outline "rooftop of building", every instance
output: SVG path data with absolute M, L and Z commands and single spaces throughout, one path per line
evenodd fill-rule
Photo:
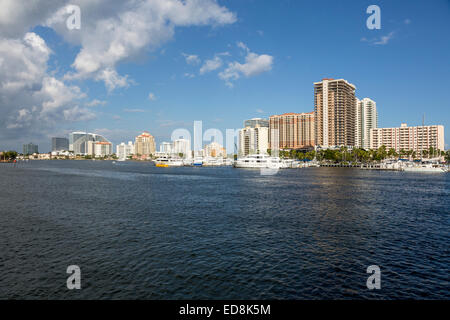
M 337 82 L 342 81 L 349 85 L 355 89 L 356 89 L 356 86 L 353 84 L 344 79 L 340 78 L 342 79 L 327 78 L 323 78 L 322 81 L 316 82 L 314 82 L 314 85 L 318 85 L 323 83 L 323 81 L 328 81 Z
M 443 125 L 425 125 L 409 126 L 405 123 L 403 123 L 398 127 L 394 127 L 376 128 L 372 128 L 375 129 L 381 129 L 379 130 L 388 129 L 394 129 L 409 128 L 409 129 L 413 128 L 430 127 L 443 127 Z
M 138 137 L 144 136 L 145 137 L 152 137 L 152 136 L 148 131 L 145 131 L 140 135 Z
M 273 115 L 269 117 L 280 117 L 284 116 L 299 115 L 313 115 L 314 113 L 314 111 L 310 112 L 304 113 L 286 113 L 279 115 Z

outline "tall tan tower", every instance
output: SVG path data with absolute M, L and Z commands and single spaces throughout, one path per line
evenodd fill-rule
M 319 82 L 314 83 L 315 126 L 315 141 L 316 145 L 324 147 L 339 146 L 355 146 L 356 142 L 356 99 L 355 94 L 356 86 L 343 79 L 330 79 L 326 78 Z
M 144 155 L 144 156 L 148 156 L 155 153 L 156 149 L 155 141 L 153 136 L 149 133 L 145 132 L 135 138 L 135 154 Z

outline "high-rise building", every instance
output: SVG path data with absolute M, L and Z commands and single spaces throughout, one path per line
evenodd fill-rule
M 314 146 L 315 132 L 314 112 L 308 113 L 288 113 L 280 115 L 274 115 L 270 117 L 270 123 L 269 148 L 272 149 L 276 148 L 276 144 L 278 145 L 278 149 L 297 149 Z M 275 143 L 275 140 L 279 142 Z
M 173 141 L 173 146 L 172 153 L 176 155 L 182 155 L 182 157 L 187 158 L 192 158 L 192 153 L 190 140 L 186 139 L 178 139 Z
M 204 156 L 207 157 L 218 157 L 216 158 L 222 157 L 222 158 L 226 157 L 226 152 L 224 147 L 220 144 L 216 142 L 213 142 L 205 146 L 204 151 Z
M 269 127 L 269 120 L 261 118 L 252 118 L 254 119 L 246 120 L 244 122 L 244 128 L 248 127 L 255 128 L 258 126 L 261 127 Z
M 134 155 L 134 146 L 132 142 L 133 141 L 129 141 L 127 145 L 123 142 L 120 144 L 116 146 L 116 156 L 120 159 L 127 159 L 129 156 Z
M 52 140 L 52 150 L 53 152 L 58 151 L 68 151 L 69 149 L 69 141 L 67 138 L 63 138 L 53 137 Z
M 77 155 L 93 155 L 94 153 L 93 144 L 88 144 L 88 142 L 102 142 L 111 143 L 106 138 L 98 134 L 89 133 L 85 132 L 74 132 L 69 134 L 69 151 L 73 151 Z
M 326 148 L 334 146 L 355 146 L 356 142 L 355 132 L 356 122 L 356 100 L 355 93 L 356 87 L 352 84 L 343 79 L 328 79 L 326 78 L 319 82 L 314 83 L 315 129 L 315 141 L 316 145 Z
M 269 147 L 269 127 L 261 127 L 257 124 L 255 128 L 250 126 L 244 128 L 239 131 L 239 156 L 245 156 L 251 154 L 266 154 Z
M 371 129 L 370 134 L 370 149 L 377 149 L 382 146 L 384 146 L 388 149 L 394 148 L 398 152 L 402 149 L 406 151 L 411 150 L 415 151 L 419 156 L 423 150 L 427 150 L 431 147 L 437 150 L 444 151 L 444 126 L 438 125 L 408 127 L 406 123 L 402 123 L 401 127 L 391 128 L 379 128 Z
M 162 142 L 160 146 L 160 152 L 166 154 L 171 154 L 173 149 L 173 143 L 167 142 Z
M 151 134 L 147 132 L 143 132 L 143 133 L 135 138 L 135 154 L 143 156 L 149 156 L 156 153 L 156 147 L 154 138 Z
M 37 153 L 38 153 L 38 145 L 36 145 L 30 142 L 29 144 L 24 144 L 23 147 L 23 154 L 26 155 L 31 155 Z
M 370 148 L 370 130 L 378 127 L 378 116 L 377 109 L 375 101 L 368 98 L 365 98 L 361 100 L 357 99 L 356 106 L 356 142 L 356 146 L 361 148 L 368 149 Z

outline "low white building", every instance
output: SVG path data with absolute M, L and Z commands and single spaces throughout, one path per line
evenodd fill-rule
M 96 157 L 103 157 L 108 156 L 112 154 L 112 144 L 109 142 L 89 141 L 87 143 L 87 154 Z
M 203 156 L 206 157 L 221 158 L 225 158 L 226 156 L 226 152 L 223 146 L 220 144 L 216 142 L 209 143 L 211 144 L 206 145 L 203 151 Z
M 116 146 L 116 154 L 119 159 L 126 159 L 131 156 L 135 154 L 135 150 L 134 145 L 132 141 L 129 141 L 127 145 L 123 142 L 120 144 Z

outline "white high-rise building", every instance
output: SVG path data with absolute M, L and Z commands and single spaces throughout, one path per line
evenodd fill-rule
M 263 127 L 257 126 L 255 127 L 248 127 L 244 128 L 239 131 L 239 156 L 245 156 L 251 154 L 266 154 L 269 147 L 269 127 Z
M 173 146 L 172 153 L 177 155 L 182 154 L 183 158 L 192 158 L 191 144 L 189 140 L 185 139 L 178 139 L 174 141 L 173 142 Z
M 373 129 L 378 128 L 378 115 L 377 111 L 376 102 L 369 98 L 365 98 L 361 100 L 357 99 L 356 102 L 356 146 L 365 149 L 370 149 L 370 130 Z
M 173 143 L 167 142 L 162 142 L 160 146 L 160 153 L 169 154 L 171 154 L 173 149 Z
M 132 141 L 129 141 L 127 145 L 123 142 L 120 144 L 116 146 L 116 154 L 119 159 L 127 159 L 129 156 L 134 155 L 134 145 Z

